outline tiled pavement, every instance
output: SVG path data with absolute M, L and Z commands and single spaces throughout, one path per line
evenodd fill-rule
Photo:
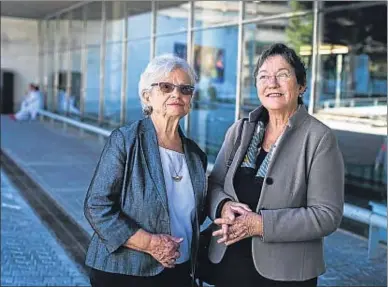
M 18 165 L 41 185 L 43 189 L 67 211 L 69 215 L 91 234 L 92 230 L 83 215 L 83 201 L 89 183 L 102 148 L 101 142 L 92 136 L 80 136 L 77 132 L 70 130 L 65 131 L 60 128 L 47 123 L 37 122 L 14 122 L 2 116 L 1 123 L 1 147 L 4 152 L 15 161 Z M 319 278 L 319 286 L 386 286 L 387 279 L 386 262 L 386 247 L 380 247 L 380 256 L 375 260 L 367 260 L 367 241 L 353 234 L 340 230 L 325 239 L 325 253 L 327 272 Z
M 58 243 L 53 235 L 42 223 L 31 208 L 24 200 L 16 187 L 13 186 L 6 175 L 1 170 L 1 286 L 89 286 L 88 278 L 81 272 Z

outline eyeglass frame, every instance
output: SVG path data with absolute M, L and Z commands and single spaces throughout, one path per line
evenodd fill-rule
M 153 87 L 158 86 L 161 91 L 161 92 L 166 94 L 171 93 L 177 88 L 182 95 L 187 96 L 192 96 L 194 95 L 195 87 L 192 85 L 186 84 L 176 85 L 172 83 L 168 82 L 155 82 L 157 83 L 153 83 L 149 86 Z M 167 84 L 172 86 L 175 88 L 170 92 L 163 92 L 160 87 L 160 84 Z M 192 90 L 191 94 L 186 94 L 182 92 L 182 88 L 185 88 L 183 87 L 188 87 L 192 88 Z
M 288 81 L 291 78 L 292 74 L 293 73 L 285 72 L 281 72 L 275 75 L 258 75 L 257 78 L 257 83 L 263 83 L 268 84 L 270 79 L 273 77 L 275 77 L 277 82 L 280 83 L 284 83 Z M 286 76 L 279 79 L 279 76 L 282 76 L 284 75 Z M 261 77 L 266 77 L 265 79 L 261 79 Z

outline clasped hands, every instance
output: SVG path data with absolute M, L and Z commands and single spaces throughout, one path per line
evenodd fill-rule
M 249 237 L 256 236 L 262 236 L 262 232 L 263 226 L 262 219 L 261 215 L 254 212 L 245 204 L 240 203 L 231 201 L 227 201 L 224 205 L 221 212 L 221 218 L 214 219 L 214 223 L 222 228 L 216 231 L 211 235 L 221 237 L 216 241 L 219 243 L 223 243 L 228 246 L 241 240 Z
M 183 238 L 179 238 L 166 234 L 155 234 L 157 235 L 152 235 L 149 248 L 148 253 L 152 256 L 165 267 L 170 268 L 174 268 L 176 261 L 180 256 L 179 248 L 180 244 L 183 240 Z

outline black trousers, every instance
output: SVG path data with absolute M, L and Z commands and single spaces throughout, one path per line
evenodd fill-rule
M 124 274 L 110 273 L 102 271 L 95 269 L 91 269 L 90 276 L 90 282 L 92 287 L 153 287 L 191 287 L 190 267 L 190 263 L 185 263 L 181 264 L 177 264 L 175 268 L 165 268 L 162 272 L 155 276 L 146 277 L 125 275 Z
M 317 277 L 306 281 L 277 281 L 266 278 L 260 275 L 257 271 L 254 265 L 253 259 L 251 255 L 251 241 L 248 239 L 230 246 L 226 252 L 223 258 L 216 268 L 216 287 L 317 287 Z
M 216 283 L 215 287 L 317 287 L 317 277 L 306 281 L 276 281 L 265 278 L 256 272 L 256 276 L 252 277 L 240 277 L 239 279 L 235 278 L 229 278 L 229 280 L 224 280 L 228 278 L 225 278 L 220 280 Z

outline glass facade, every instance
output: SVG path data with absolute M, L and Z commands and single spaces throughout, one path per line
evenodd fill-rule
M 209 157 L 209 161 L 214 162 L 216 156 L 221 145 L 227 129 L 234 121 L 235 110 L 237 78 L 236 71 L 237 60 L 238 26 L 229 26 L 221 28 L 202 30 L 194 33 L 194 61 L 193 65 L 198 77 L 198 81 L 195 95 L 193 101 L 193 109 L 190 115 L 190 136 L 205 150 Z
M 142 115 L 138 91 L 138 82 L 141 73 L 154 55 L 172 53 L 188 60 L 199 76 L 191 113 L 184 127 L 188 136 L 192 138 L 208 153 L 210 163 L 214 161 L 228 127 L 240 117 L 245 117 L 249 112 L 260 104 L 253 80 L 253 71 L 259 55 L 269 45 L 276 42 L 284 43 L 293 47 L 302 58 L 307 68 L 307 90 L 304 95 L 304 102 L 314 113 L 329 108 L 349 106 L 386 106 L 387 84 L 387 27 L 378 23 L 387 17 L 386 2 L 322 1 L 318 12 L 314 13 L 317 4 L 311 1 L 291 1 L 197 1 L 193 2 L 175 1 L 127 1 L 89 2 L 61 15 L 41 21 L 40 28 L 42 47 L 40 51 L 41 83 L 45 90 L 45 105 L 48 110 L 61 113 L 95 125 L 111 128 L 140 119 Z M 347 163 L 348 172 L 355 176 L 361 171 Z M 309 102 L 314 98 L 314 110 Z

